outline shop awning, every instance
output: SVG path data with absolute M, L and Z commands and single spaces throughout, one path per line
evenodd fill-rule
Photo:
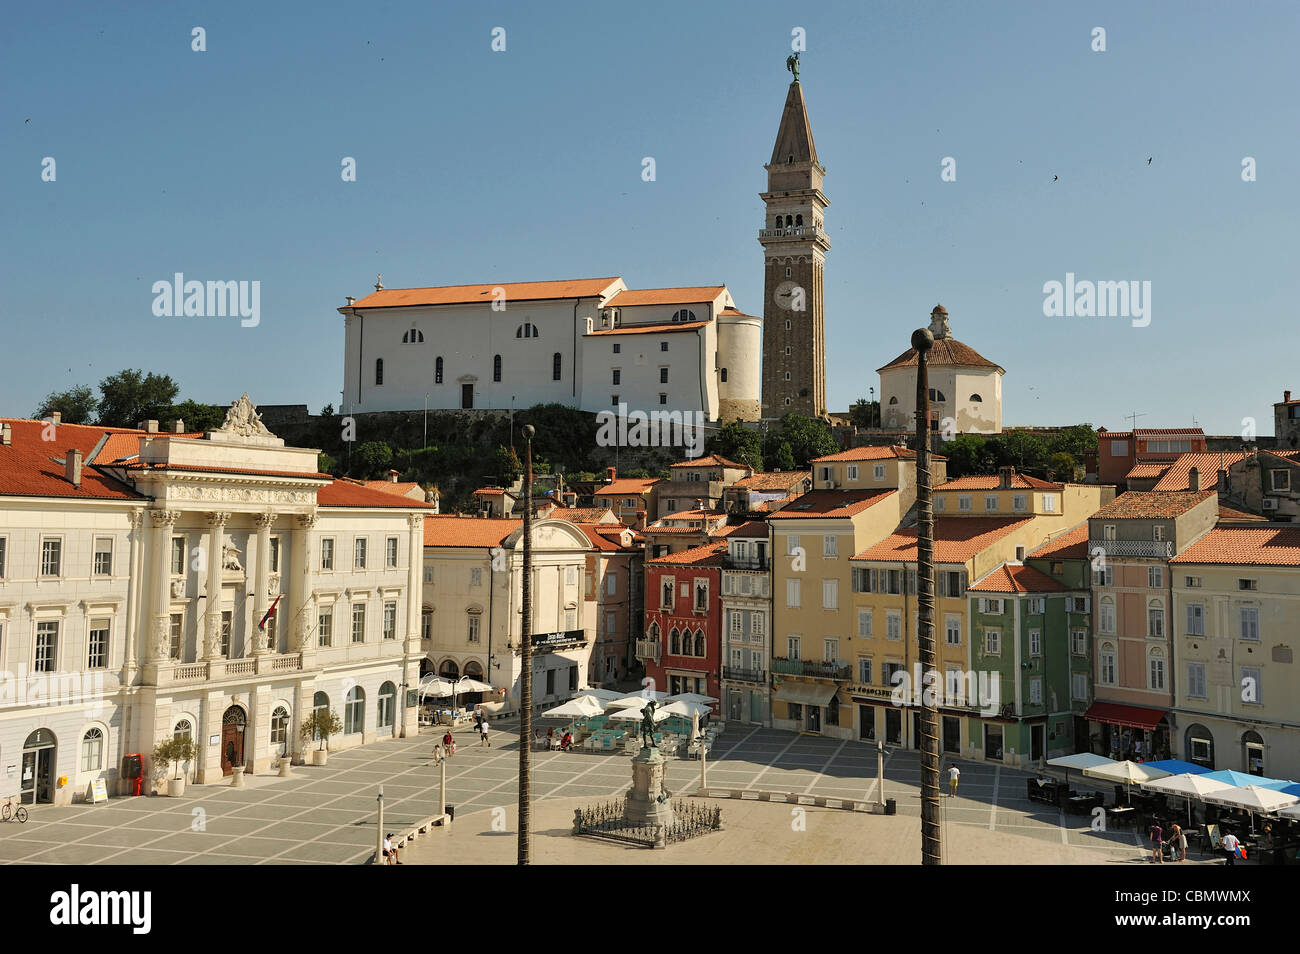
M 1094 702 L 1084 715 L 1087 720 L 1147 730 L 1154 729 L 1166 715 L 1166 711 L 1143 707 L 1104 702 Z
M 773 693 L 773 700 L 777 701 L 807 705 L 824 706 L 836 695 L 837 686 L 817 683 L 796 682 L 788 679 Z

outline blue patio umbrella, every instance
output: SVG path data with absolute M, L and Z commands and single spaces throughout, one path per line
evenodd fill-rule
M 1281 780 L 1261 777 L 1231 770 L 1221 770 L 1204 774 L 1205 778 L 1223 782 L 1236 787 L 1242 787 L 1250 785 L 1266 788 L 1279 788 L 1293 783 L 1288 780 Z
M 1208 773 L 1212 770 L 1197 764 L 1175 759 L 1161 760 L 1144 762 L 1140 763 L 1145 767 L 1158 769 L 1174 775 L 1186 774 L 1201 775 Z

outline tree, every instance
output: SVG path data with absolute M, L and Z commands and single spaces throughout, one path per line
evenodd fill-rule
M 769 458 L 772 469 L 786 472 L 798 470 L 789 441 L 781 440 Z
M 788 444 L 797 467 L 806 467 L 811 459 L 838 452 L 840 448 L 825 421 L 806 417 L 791 412 L 786 414 L 780 421 L 779 429 L 769 433 L 764 456 L 773 456 L 782 441 Z M 772 453 L 768 454 L 769 446 Z
M 1075 478 L 1075 470 L 1077 465 L 1074 457 L 1069 453 L 1057 451 L 1049 456 L 1047 466 L 1053 473 L 1055 479 L 1059 481 L 1072 482 Z
M 337 467 L 337 463 L 334 458 L 324 452 L 318 453 L 318 471 L 322 473 L 333 474 Z
M 35 410 L 33 417 L 39 419 L 48 418 L 55 412 L 61 413 L 61 423 L 76 424 L 90 423 L 93 414 L 98 408 L 91 387 L 82 385 L 60 392 L 51 392 Z
M 849 414 L 850 423 L 856 427 L 863 428 L 875 427 L 879 418 L 879 402 L 860 398 L 850 407 Z
M 756 430 L 746 427 L 738 421 L 731 421 L 723 426 L 708 448 L 709 452 L 718 454 L 730 460 L 753 467 L 757 471 L 763 470 L 763 440 L 761 434 Z
M 371 441 L 359 445 L 354 454 L 354 471 L 368 478 L 380 478 L 386 470 L 390 468 L 393 456 L 392 449 L 385 443 L 377 441 Z
M 943 445 L 942 454 L 947 457 L 947 475 L 949 479 L 966 476 L 990 473 L 992 458 L 989 452 L 987 439 L 976 434 L 963 434 Z
M 180 779 L 180 772 L 184 762 L 192 760 L 197 756 L 197 748 L 190 736 L 173 736 L 157 743 L 152 753 L 153 764 L 159 772 L 165 773 L 169 765 L 176 765 L 176 778 Z
M 513 448 L 498 445 L 493 458 L 494 470 L 503 486 L 508 486 L 523 473 L 523 466 L 517 454 Z M 534 472 L 537 472 L 538 459 L 534 458 Z
M 99 386 L 101 397 L 98 407 L 98 424 L 105 426 L 133 428 L 140 422 L 146 420 L 164 420 L 176 397 L 180 388 L 171 377 L 150 372 L 146 375 L 138 369 L 126 369 L 102 380 Z
M 999 466 L 1012 465 L 1019 471 L 1042 469 L 1046 462 L 1048 454 L 1046 443 L 1042 439 L 1023 431 L 1009 431 L 989 441 L 989 446 Z
M 1070 454 L 1076 464 L 1082 464 L 1087 454 L 1096 451 L 1098 444 L 1097 432 L 1087 423 L 1068 427 L 1054 435 L 1046 442 L 1049 453 L 1065 453 Z
M 189 399 L 172 406 L 167 417 L 168 421 L 179 419 L 183 421 L 187 432 L 204 432 L 218 428 L 224 423 L 227 409 L 217 405 L 202 404 Z
M 342 731 L 343 726 L 334 709 L 314 709 L 303 721 L 300 727 L 300 738 L 304 743 L 308 743 L 315 739 L 319 740 L 321 750 L 326 750 L 329 737 Z

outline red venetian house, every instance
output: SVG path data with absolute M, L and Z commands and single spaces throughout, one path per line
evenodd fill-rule
M 654 680 L 653 688 L 672 694 L 691 692 L 721 698 L 720 685 L 721 634 L 720 619 L 720 569 L 727 552 L 726 542 L 714 542 L 646 561 L 645 622 L 644 638 L 637 640 L 637 655 L 645 664 L 647 677 Z

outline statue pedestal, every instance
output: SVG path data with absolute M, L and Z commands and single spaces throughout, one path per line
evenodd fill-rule
M 666 764 L 656 746 L 646 746 L 632 759 L 633 781 L 627 794 L 625 816 L 629 822 L 640 825 L 670 825 L 675 820 L 670 800 L 671 794 L 664 787 Z

